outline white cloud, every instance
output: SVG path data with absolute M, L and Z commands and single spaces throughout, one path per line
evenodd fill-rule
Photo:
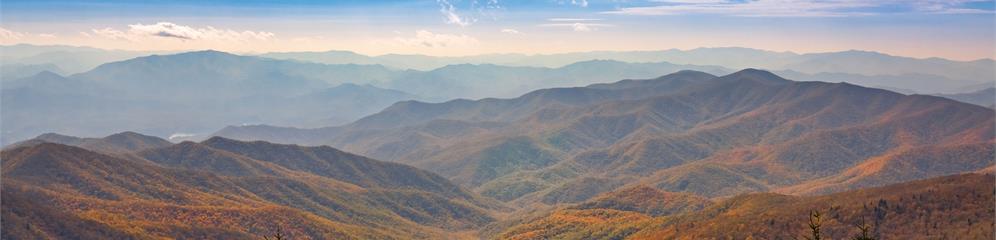
M 945 13 L 993 13 L 989 10 L 971 9 L 963 7 L 965 3 L 984 1 L 986 0 L 830 0 L 820 1 L 798 0 L 766 0 L 746 1 L 724 0 L 658 0 L 659 5 L 653 6 L 626 7 L 604 13 L 611 14 L 636 15 L 669 15 L 692 14 L 707 14 L 752 17 L 830 17 L 876 15 L 881 13 L 874 10 L 878 8 L 903 9 L 907 12 L 944 14 Z
M 13 31 L 0 27 L 0 41 L 7 41 L 18 40 L 25 36 L 25 33 L 24 33 Z
M 44 38 L 56 38 L 56 35 L 55 34 L 43 33 L 42 34 L 38 34 L 39 37 Z
M 433 48 L 452 47 L 473 45 L 479 43 L 478 39 L 462 34 L 458 35 L 450 34 L 439 34 L 424 30 L 417 30 L 414 37 L 408 38 L 402 38 L 400 37 L 393 39 L 397 42 L 409 46 L 428 47 Z
M 502 34 L 503 33 L 512 34 L 521 34 L 521 32 L 515 29 L 505 28 L 507 29 L 501 29 Z
M 270 32 L 258 31 L 238 31 L 230 29 L 220 29 L 209 26 L 199 28 L 188 26 L 180 25 L 168 22 L 159 22 L 154 24 L 136 24 L 128 25 L 129 29 L 124 31 L 111 28 L 95 29 L 90 30 L 96 35 L 106 38 L 133 41 L 139 41 L 143 39 L 156 38 L 168 38 L 183 40 L 225 41 L 230 42 L 232 41 L 241 42 L 267 40 L 272 39 L 275 34 Z
M 588 5 L 588 4 L 587 0 L 571 0 L 571 4 L 583 7 L 587 7 Z

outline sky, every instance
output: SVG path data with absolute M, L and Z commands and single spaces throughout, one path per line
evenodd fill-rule
M 704 47 L 742 47 L 801 53 L 864 50 L 917 58 L 938 57 L 959 60 L 993 58 L 996 53 L 994 0 L 649 0 L 481 0 L 287 1 L 190 1 L 182 0 L 172 1 L 0 0 L 0 44 L 73 45 L 108 49 L 166 51 L 211 49 L 240 53 L 346 50 L 371 55 L 392 54 L 416 54 L 454 56 L 501 53 L 548 54 L 565 52 L 688 49 Z

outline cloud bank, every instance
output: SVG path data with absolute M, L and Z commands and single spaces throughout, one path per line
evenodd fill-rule
M 159 22 L 154 24 L 141 24 L 141 23 L 129 25 L 127 30 L 120 30 L 112 28 L 92 29 L 93 35 L 111 39 L 118 39 L 132 41 L 141 41 L 142 39 L 157 38 L 176 39 L 186 41 L 193 41 L 197 40 L 208 41 L 225 41 L 232 42 L 263 41 L 272 39 L 275 35 L 274 33 L 261 31 L 240 31 L 229 29 L 220 29 L 209 26 L 199 28 L 188 26 L 175 24 L 170 22 Z

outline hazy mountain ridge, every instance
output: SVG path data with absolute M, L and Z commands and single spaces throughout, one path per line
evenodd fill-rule
M 165 136 L 180 133 L 202 134 L 226 125 L 249 123 L 265 123 L 285 125 L 320 126 L 340 124 L 374 112 L 397 101 L 420 98 L 407 93 L 364 85 L 343 84 L 331 85 L 337 81 L 362 75 L 370 71 L 391 72 L 379 66 L 300 64 L 208 51 L 161 56 L 155 55 L 102 65 L 91 71 L 64 77 L 45 71 L 32 77 L 5 82 L 3 92 L 4 144 L 45 132 L 64 132 L 76 135 L 92 136 L 127 130 L 134 130 Z M 47 116 L 41 120 L 36 116 Z
M 985 60 L 963 62 L 938 59 L 914 59 L 860 51 L 816 54 L 779 53 L 743 48 L 704 48 L 684 51 L 678 50 L 635 52 L 596 52 L 544 55 L 501 54 L 458 58 L 441 58 L 418 55 L 389 55 L 366 58 L 390 60 L 395 63 L 444 62 L 422 71 L 404 70 L 372 64 L 391 64 L 372 60 L 349 60 L 363 55 L 345 52 L 329 53 L 341 59 L 321 64 L 312 59 L 282 61 L 263 57 L 240 56 L 214 51 L 202 51 L 177 54 L 144 56 L 150 53 L 127 52 L 139 58 L 113 58 L 87 72 L 62 70 L 54 61 L 32 63 L 4 62 L 40 73 L 18 79 L 10 79 L 27 73 L 4 74 L 5 129 L 3 143 L 7 144 L 46 132 L 63 132 L 75 135 L 94 136 L 129 130 L 148 132 L 159 136 L 205 134 L 227 125 L 262 124 L 311 128 L 344 124 L 373 113 L 397 101 L 415 99 L 429 101 L 441 101 L 459 98 L 513 97 L 541 88 L 579 86 L 622 78 L 645 79 L 689 68 L 720 75 L 731 72 L 727 67 L 747 66 L 786 70 L 778 72 L 797 80 L 846 81 L 864 85 L 894 89 L 904 88 L 919 92 L 959 92 L 964 88 L 980 85 L 993 77 Z M 81 52 L 115 53 L 109 50 L 59 46 L 15 46 L 4 46 L 6 58 Z M 334 87 L 347 83 L 386 89 L 383 93 L 369 92 L 370 98 L 343 97 L 315 98 L 319 89 Z M 840 58 L 855 64 L 838 65 L 816 64 Z M 57 115 L 42 121 L 29 123 L 30 116 Z M 65 77 L 63 81 L 53 81 L 62 72 L 83 72 Z M 881 72 L 867 71 L 866 66 L 883 66 Z M 115 122 L 136 117 L 144 121 Z M 195 115 L 204 119 L 195 121 L 185 117 Z M 68 123 L 58 119 L 86 119 Z M 391 88 L 412 94 L 393 93 Z M 308 53 L 319 59 L 324 54 Z M 217 114 L 226 109 L 232 114 Z M 808 62 L 787 67 L 802 60 Z M 58 68 L 34 67 L 52 65 Z M 273 114 L 264 114 L 268 111 L 280 111 Z M 96 110 L 93 106 L 108 106 Z M 161 111 L 150 112 L 150 107 Z
M 378 64 L 403 69 L 429 70 L 455 64 L 495 64 L 499 65 L 560 68 L 578 62 L 597 60 L 611 60 L 632 63 L 666 62 L 687 65 L 721 66 L 729 69 L 758 68 L 776 70 L 792 79 L 810 81 L 825 81 L 838 82 L 844 80 L 872 87 L 911 88 L 922 93 L 941 92 L 954 92 L 967 85 L 992 82 L 995 77 L 993 59 L 982 59 L 974 61 L 955 61 L 937 58 L 922 59 L 889 55 L 875 52 L 854 50 L 835 52 L 801 54 L 789 52 L 778 52 L 746 48 L 726 47 L 722 48 L 699 48 L 687 50 L 674 49 L 657 51 L 601 51 L 539 55 L 511 54 L 497 54 L 459 57 L 436 57 L 420 55 L 397 55 L 367 56 L 345 51 L 283 53 L 262 54 L 269 57 L 337 64 L 347 63 Z
M 7 80 L 33 75 L 41 70 L 53 71 L 62 74 L 73 74 L 83 72 L 105 63 L 124 60 L 156 53 L 151 51 L 130 51 L 101 49 L 88 47 L 53 45 L 40 45 L 19 44 L 15 45 L 0 45 L 2 68 L 7 69 L 18 66 L 47 66 L 42 69 L 33 70 L 27 69 L 21 69 L 19 74 L 11 74 L 5 70 L 2 79 Z

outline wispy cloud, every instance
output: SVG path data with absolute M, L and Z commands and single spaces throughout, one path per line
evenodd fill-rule
M 10 30 L 0 27 L 0 41 L 4 42 L 15 41 L 20 39 L 25 36 L 25 33 L 23 33 L 15 31 Z
M 241 42 L 259 40 L 268 40 L 274 37 L 275 33 L 260 31 L 238 31 L 230 29 L 220 29 L 208 26 L 202 28 L 180 25 L 168 22 L 160 22 L 153 24 L 136 24 L 128 25 L 128 30 L 120 30 L 112 28 L 92 29 L 91 31 L 94 35 L 112 39 L 116 39 L 132 41 L 137 41 L 148 38 L 169 38 L 183 40 L 230 41 Z
M 602 19 L 590 18 L 549 18 L 548 21 L 557 22 L 586 22 L 595 21 L 599 21 Z
M 393 39 L 397 42 L 409 46 L 436 48 L 473 45 L 479 43 L 478 39 L 465 35 L 445 34 L 435 33 L 425 30 L 417 30 L 414 37 L 406 38 L 400 37 Z
M 515 29 L 507 28 L 503 29 L 502 28 L 500 32 L 510 34 L 521 34 L 521 32 Z
M 551 18 L 547 19 L 548 23 L 543 24 L 539 24 L 538 26 L 543 27 L 556 27 L 567 28 L 572 30 L 576 32 L 589 32 L 597 30 L 604 27 L 610 27 L 615 26 L 611 24 L 601 23 L 599 22 L 603 19 L 589 18 Z
M 458 14 L 456 9 L 453 4 L 452 4 L 447 0 L 437 0 L 437 2 L 440 6 L 440 11 L 443 15 L 445 19 L 446 23 L 451 24 L 457 25 L 462 27 L 469 26 L 474 20 L 467 18 L 462 17 Z
M 761 0 L 751 1 L 729 0 L 656 0 L 654 6 L 625 7 L 602 13 L 629 15 L 664 15 L 703 14 L 754 17 L 831 17 L 875 15 L 890 12 L 904 12 L 936 14 L 993 13 L 991 10 L 968 8 L 966 4 L 974 2 L 983 2 L 988 0 L 830 0 L 820 1 L 798 0 Z

